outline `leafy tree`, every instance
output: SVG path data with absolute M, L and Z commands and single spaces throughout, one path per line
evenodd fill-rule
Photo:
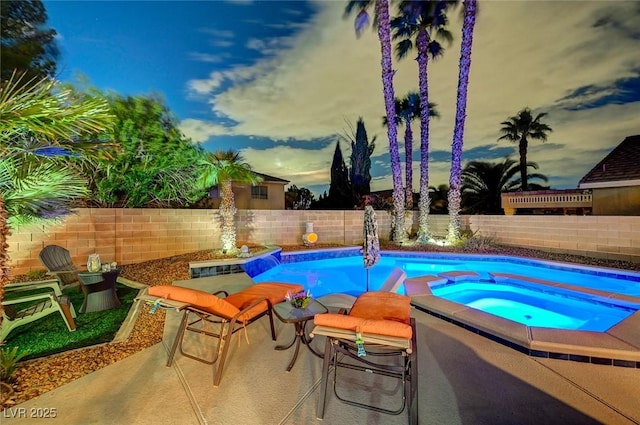
M 528 164 L 527 159 L 528 139 L 539 140 L 543 142 L 547 140 L 547 133 L 552 132 L 552 128 L 546 124 L 541 122 L 541 119 L 545 117 L 548 113 L 540 113 L 534 118 L 529 108 L 525 108 L 516 115 L 501 123 L 502 127 L 500 131 L 503 135 L 497 140 L 507 140 L 519 144 L 520 166 L 520 179 L 522 183 L 521 190 L 529 190 L 527 171 Z
M 332 207 L 340 209 L 349 208 L 353 208 L 353 202 L 351 186 L 349 179 L 349 171 L 345 164 L 341 150 L 339 141 L 337 140 L 331 167 L 331 180 L 329 190 L 329 199 Z
M 206 189 L 195 184 L 201 171 L 199 164 L 203 154 L 202 149 L 189 141 L 178 129 L 178 121 L 160 99 L 150 96 L 123 97 L 117 94 L 110 94 L 108 98 L 116 119 L 112 136 L 116 147 L 112 153 L 114 159 L 107 161 L 101 161 L 98 165 L 98 170 L 92 173 L 95 200 L 103 205 L 115 205 L 131 207 L 153 206 L 183 206 L 194 202 L 203 196 Z
M 521 181 L 514 177 L 518 174 L 519 166 L 515 160 L 506 157 L 503 162 L 495 163 L 476 161 L 469 162 L 465 167 L 462 173 L 462 201 L 465 211 L 474 214 L 503 214 L 501 203 L 501 193 L 515 191 L 520 187 Z M 541 174 L 532 174 L 530 177 L 547 181 L 547 177 Z M 536 163 L 531 162 L 526 165 L 534 169 L 539 168 Z M 539 189 L 545 189 L 549 188 L 539 185 L 534 186 Z
M 221 239 L 223 252 L 232 252 L 237 250 L 236 243 L 236 228 L 234 217 L 237 211 L 235 205 L 234 194 L 232 188 L 232 182 L 240 182 L 254 184 L 259 183 L 262 179 L 252 171 L 251 167 L 238 152 L 231 150 L 207 153 L 205 160 L 200 164 L 205 166 L 205 170 L 199 179 L 200 186 L 205 187 L 211 187 L 219 183 L 221 200 L 219 210 L 222 221 L 222 226 Z
M 54 77 L 56 70 L 56 62 L 58 51 L 55 39 L 56 31 L 45 27 L 48 15 L 41 0 L 3 0 L 0 4 L 0 31 L 1 35 L 0 58 L 2 80 L 9 80 L 14 70 L 27 74 L 28 78 L 21 80 L 23 84 L 35 77 Z
M 428 184 L 429 180 L 429 121 L 430 117 L 428 87 L 428 64 L 429 56 L 435 59 L 442 55 L 443 49 L 438 40 L 451 41 L 451 35 L 446 28 L 448 21 L 446 15 L 447 9 L 451 2 L 441 1 L 401 1 L 399 8 L 401 15 L 390 21 L 394 32 L 393 39 L 399 41 L 396 47 L 396 54 L 399 59 L 406 57 L 415 47 L 417 52 L 420 100 L 420 111 L 421 133 L 420 190 L 418 236 L 418 242 L 425 243 L 430 239 L 428 224 L 429 202 Z
M 369 143 L 364 121 L 361 116 L 357 122 L 355 134 L 346 136 L 347 141 L 351 143 L 352 152 L 350 158 L 350 177 L 353 193 L 353 197 L 357 200 L 370 193 L 370 186 L 371 176 L 370 172 L 371 166 L 371 156 L 375 148 L 375 135 Z
M 47 78 L 24 81 L 24 75 L 19 77 L 15 74 L 0 84 L 0 301 L 4 295 L 2 289 L 9 279 L 9 258 L 7 254 L 7 238 L 13 226 L 44 222 L 58 218 L 70 213 L 74 199 L 87 193 L 86 182 L 71 165 L 95 154 L 102 144 L 81 141 L 85 136 L 105 131 L 111 126 L 113 117 L 105 100 L 88 97 L 78 102 L 70 89 L 65 89 L 57 82 Z
M 385 110 L 388 122 L 396 122 L 396 113 L 395 109 L 393 80 L 394 72 L 392 68 L 391 32 L 388 0 L 350 0 L 345 10 L 345 15 L 349 15 L 354 10 L 360 10 L 355 20 L 356 35 L 359 36 L 369 24 L 369 16 L 367 10 L 370 5 L 374 3 L 377 27 L 381 48 L 381 72 Z M 407 233 L 405 227 L 405 218 L 404 197 L 396 127 L 392 125 L 387 127 L 393 186 L 393 195 L 394 213 L 391 239 L 400 242 L 407 240 Z
M 285 193 L 285 209 L 302 210 L 310 209 L 311 203 L 315 201 L 315 196 L 309 189 L 305 188 L 299 188 L 295 185 L 291 185 Z
M 459 216 L 461 205 L 461 171 L 464 131 L 466 116 L 467 96 L 471 59 L 473 36 L 477 10 L 477 0 L 464 0 L 463 5 L 464 20 L 462 28 L 461 51 L 459 63 L 459 74 L 457 94 L 456 115 L 452 146 L 452 155 L 449 184 L 450 188 L 448 195 L 449 221 L 447 240 L 453 244 L 460 239 L 460 220 Z

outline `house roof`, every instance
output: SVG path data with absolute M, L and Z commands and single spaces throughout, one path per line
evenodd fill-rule
M 620 186 L 619 182 L 626 182 L 626 185 L 633 185 L 640 184 L 640 159 L 640 135 L 636 135 L 627 137 L 584 176 L 579 183 L 579 188 Z
M 290 182 L 291 181 L 275 177 L 254 171 L 255 174 L 261 177 L 262 177 L 263 181 L 273 182 L 277 182 L 286 184 Z

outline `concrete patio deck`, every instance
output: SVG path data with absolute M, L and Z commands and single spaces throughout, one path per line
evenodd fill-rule
M 164 341 L 126 359 L 1 413 L 1 424 L 248 424 L 407 424 L 407 415 L 389 416 L 339 403 L 331 394 L 328 398 L 324 421 L 318 420 L 315 415 L 322 361 L 302 347 L 296 364 L 290 372 L 284 371 L 293 352 L 273 350 L 274 346 L 293 337 L 293 326 L 284 324 L 275 319 L 278 341 L 271 341 L 266 318 L 247 328 L 250 345 L 241 333 L 234 337 L 219 389 L 212 386 L 212 368 L 179 355 L 171 368 L 165 367 L 168 349 L 179 320 L 177 312 L 169 311 L 166 319 Z M 417 310 L 412 313 L 417 323 L 419 386 L 418 400 L 420 424 L 640 424 L 640 370 L 530 357 Z M 251 282 L 247 276 L 231 275 L 176 283 L 208 290 L 218 288 L 240 289 Z M 395 395 L 387 382 L 372 381 L 368 384 L 382 389 L 368 394 L 382 403 Z M 196 335 L 189 342 L 196 349 L 205 345 L 206 339 Z M 56 418 L 36 418 L 54 408 Z M 320 347 L 324 341 L 313 341 Z

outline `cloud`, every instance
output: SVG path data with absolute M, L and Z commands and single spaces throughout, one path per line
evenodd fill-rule
M 179 127 L 184 134 L 194 142 L 204 142 L 213 136 L 225 135 L 229 134 L 229 130 L 224 126 L 212 122 L 194 119 L 186 119 L 181 121 Z
M 193 60 L 202 62 L 211 63 L 220 63 L 224 61 L 227 55 L 219 54 L 212 54 L 196 52 L 189 52 L 189 58 Z M 210 91 L 208 90 L 205 92 L 207 93 Z
M 572 187 L 602 156 L 602 151 L 613 148 L 626 136 L 638 132 L 637 118 L 640 114 L 640 103 L 598 105 L 597 100 L 611 95 L 619 81 L 636 77 L 640 64 L 638 52 L 638 6 L 633 2 L 544 2 L 486 2 L 478 18 L 475 31 L 465 133 L 465 152 L 484 146 L 508 147 L 508 142 L 498 142 L 500 123 L 527 106 L 538 112 L 549 112 L 546 122 L 554 129 L 547 145 L 531 141 L 529 159 L 540 163 L 540 173 L 555 177 L 550 182 L 553 186 Z M 378 136 L 375 155 L 380 157 L 388 150 L 387 131 L 381 124 L 384 111 L 380 73 L 380 46 L 375 32 L 370 30 L 358 40 L 353 33 L 353 18 L 342 19 L 344 6 L 341 2 L 316 2 L 317 14 L 285 42 L 253 40 L 247 45 L 258 50 L 265 49 L 271 55 L 252 64 L 211 73 L 208 79 L 190 81 L 188 85 L 193 93 L 209 95 L 213 115 L 225 118 L 236 124 L 229 131 L 237 135 L 255 135 L 279 141 L 316 139 L 343 133 L 345 119 L 354 122 L 362 115 L 370 138 Z M 450 151 L 455 113 L 459 48 L 460 20 L 452 17 L 450 29 L 455 38 L 441 59 L 431 62 L 429 70 L 430 100 L 438 104 L 441 118 L 430 121 L 431 151 Z M 399 62 L 394 59 L 396 97 L 417 89 L 417 64 L 410 59 Z M 331 163 L 332 149 L 315 151 L 311 142 L 309 151 L 279 147 L 280 162 L 291 161 L 293 170 L 305 159 L 328 155 L 324 162 Z M 435 186 L 449 181 L 449 159 L 430 163 L 430 184 Z M 319 172 L 304 177 L 304 183 L 293 181 L 297 186 L 328 183 L 327 175 Z M 375 177 L 376 185 L 391 187 L 390 175 Z M 275 169 L 266 173 L 290 179 L 297 174 L 284 174 Z M 573 110 L 576 104 L 596 105 L 592 108 Z M 413 135 L 419 140 L 419 126 L 416 122 Z M 586 87 L 600 88 L 581 92 Z M 397 135 L 402 141 L 402 128 Z

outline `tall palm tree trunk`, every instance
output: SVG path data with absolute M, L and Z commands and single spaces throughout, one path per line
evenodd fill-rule
M 452 147 L 452 155 L 448 198 L 449 222 L 447 240 L 451 243 L 460 239 L 460 232 L 461 186 L 461 169 L 464 132 L 466 117 L 468 83 L 470 70 L 473 36 L 476 14 L 476 0 L 464 0 L 464 21 L 462 31 L 461 52 L 459 66 L 459 79 L 457 93 L 456 115 Z
M 1 193 L 0 196 L 0 300 L 4 300 L 4 288 L 9 280 L 9 266 L 8 245 L 7 241 L 9 234 L 9 228 L 7 225 L 8 214 L 5 208 L 4 201 Z M 2 317 L 4 309 L 1 303 L 0 306 L 0 317 Z
M 377 0 L 375 4 L 378 21 L 378 35 L 381 45 L 381 56 L 382 78 L 386 113 L 389 124 L 387 127 L 393 184 L 394 221 L 393 225 L 392 240 L 399 242 L 407 240 L 407 234 L 405 228 L 405 218 L 404 197 L 401 170 L 397 137 L 397 128 L 394 124 L 396 116 L 394 98 L 393 78 L 395 73 L 392 68 L 391 30 L 390 26 L 389 9 L 389 4 L 388 0 Z
M 421 137 L 420 150 L 421 154 L 420 169 L 420 186 L 419 213 L 417 239 L 418 243 L 426 243 L 430 238 L 430 234 L 428 224 L 428 217 L 430 206 L 429 191 L 428 193 L 429 181 L 429 115 L 428 76 L 427 72 L 428 60 L 427 50 L 428 52 L 429 34 L 425 29 L 421 29 L 418 34 L 416 40 L 418 48 L 419 89 L 420 93 L 420 109 Z
M 406 120 L 405 137 L 405 189 L 406 205 L 406 209 L 412 210 L 413 206 L 413 193 L 412 182 L 413 178 L 412 161 L 413 136 L 412 131 L 410 120 Z
M 237 211 L 234 200 L 234 195 L 232 189 L 232 183 L 231 179 L 227 179 L 221 182 L 221 203 L 219 209 L 222 221 L 222 249 L 228 251 L 236 248 L 236 230 L 234 221 L 234 217 Z
M 527 137 L 523 135 L 519 142 L 519 149 L 520 161 L 519 165 L 521 177 L 521 190 L 526 191 L 528 187 L 527 164 L 527 158 L 528 142 Z

